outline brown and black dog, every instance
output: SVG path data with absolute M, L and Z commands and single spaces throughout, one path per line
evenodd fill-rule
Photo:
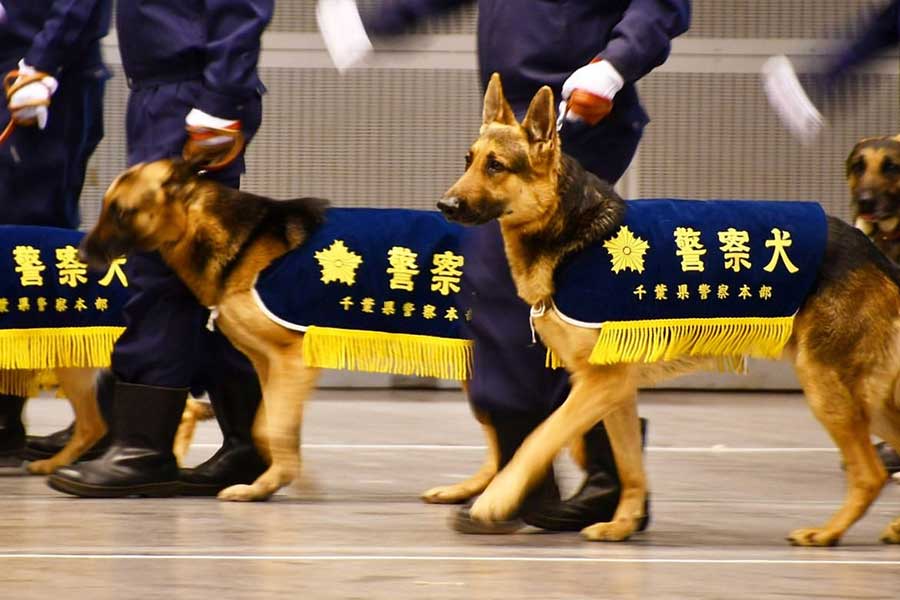
M 846 161 L 846 177 L 851 195 L 851 208 L 854 225 L 868 235 L 883 253 L 895 262 L 900 261 L 900 136 L 864 138 L 854 146 Z
M 783 355 L 794 364 L 809 405 L 839 447 L 846 465 L 849 488 L 845 503 L 825 525 L 792 531 L 788 539 L 795 545 L 820 546 L 836 544 L 848 528 L 863 515 L 879 493 L 888 477 L 869 440 L 870 430 L 900 449 L 900 403 L 897 398 L 900 369 L 900 278 L 895 267 L 881 255 L 861 233 L 837 219 L 829 218 L 826 254 L 812 291 L 795 317 L 792 336 Z M 554 271 L 563 258 L 613 233 L 624 217 L 624 201 L 608 186 L 561 152 L 552 91 L 546 86 L 536 94 L 523 121 L 519 124 L 504 96 L 499 76 L 494 74 L 486 91 L 480 135 L 470 148 L 466 171 L 437 204 L 448 218 L 468 225 L 499 219 L 510 268 L 519 296 L 532 306 L 550 302 L 554 290 Z M 487 523 L 505 519 L 514 513 L 529 489 L 540 480 L 559 449 L 603 419 L 609 432 L 622 484 L 621 501 L 612 521 L 590 526 L 581 532 L 590 540 L 624 540 L 634 533 L 643 514 L 647 485 L 643 466 L 636 403 L 638 386 L 702 367 L 703 359 L 690 358 L 663 363 L 590 364 L 589 360 L 599 330 L 578 327 L 562 320 L 554 310 L 534 317 L 535 330 L 571 373 L 572 389 L 565 403 L 529 436 L 506 467 L 499 472 L 471 509 L 471 517 Z M 900 544 L 900 517 L 883 530 L 881 541 Z
M 278 257 L 302 244 L 309 234 L 325 217 L 326 201 L 311 198 L 277 201 L 228 188 L 196 175 L 198 165 L 179 160 L 161 160 L 132 167 L 117 178 L 106 191 L 99 221 L 83 241 L 81 250 L 83 260 L 94 265 L 106 264 L 115 257 L 133 250 L 157 251 L 204 305 L 218 309 L 216 324 L 235 346 L 250 358 L 260 379 L 264 397 L 254 425 L 254 437 L 261 452 L 270 458 L 270 468 L 252 484 L 228 487 L 219 494 L 219 499 L 241 501 L 264 500 L 294 479 L 300 467 L 299 438 L 303 407 L 317 380 L 318 369 L 305 365 L 301 353 L 303 334 L 277 324 L 262 312 L 252 295 L 257 274 Z M 422 495 L 430 503 L 457 503 L 481 492 L 496 473 L 499 450 L 491 426 L 484 424 L 489 452 L 480 470 L 470 478 L 457 484 L 432 488 Z

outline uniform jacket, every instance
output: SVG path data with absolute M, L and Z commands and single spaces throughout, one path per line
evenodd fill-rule
M 0 0 L 5 10 L 5 19 L 0 20 L 0 64 L 4 72 L 14 68 L 19 59 L 24 58 L 26 63 L 41 71 L 57 75 L 63 70 L 77 69 L 88 72 L 103 71 L 99 42 L 108 32 L 111 18 L 111 0 Z
M 241 101 L 264 90 L 257 73 L 261 34 L 273 15 L 274 0 L 120 0 L 117 5 L 116 23 L 123 66 L 130 85 L 137 86 L 148 84 L 202 79 L 204 91 L 196 101 L 197 108 L 221 118 L 239 118 Z
M 872 58 L 881 51 L 897 45 L 900 40 L 900 0 L 893 0 L 872 20 L 857 39 L 843 50 L 827 67 L 825 77 L 827 85 L 834 85 L 854 67 Z
M 549 84 L 558 98 L 563 82 L 577 69 L 597 57 L 609 60 L 626 81 L 625 87 L 617 94 L 611 119 L 622 118 L 646 122 L 646 116 L 639 104 L 634 82 L 665 61 L 670 51 L 671 39 L 687 30 L 690 18 L 690 0 L 478 0 L 478 54 L 482 83 L 485 87 L 493 71 L 501 74 L 506 96 L 517 113 L 522 113 L 540 86 Z M 465 3 L 467 0 L 386 0 L 377 11 L 365 18 L 367 29 L 375 35 L 399 33 L 422 17 Z

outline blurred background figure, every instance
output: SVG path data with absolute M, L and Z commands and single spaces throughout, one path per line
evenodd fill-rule
M 78 496 L 186 495 L 214 495 L 228 485 L 253 482 L 267 467 L 252 442 L 251 427 L 261 396 L 260 385 L 250 362 L 219 333 L 206 330 L 209 314 L 155 252 L 131 255 L 126 265 L 132 296 L 125 309 L 127 329 L 116 342 L 112 358 L 114 381 L 113 444 L 100 458 L 57 471 L 48 481 L 55 489 Z M 204 140 L 221 141 L 220 155 L 229 157 L 207 175 L 226 185 L 237 188 L 244 170 L 243 143 L 251 140 L 261 124 L 263 87 L 257 71 L 262 34 L 273 14 L 273 0 L 121 0 L 117 3 L 116 22 L 122 62 L 130 90 L 126 123 L 128 164 L 204 152 Z M 171 447 L 190 390 L 207 390 L 225 439 L 219 451 L 198 467 L 180 472 Z
M 501 73 L 504 92 L 518 118 L 522 119 L 532 97 L 542 85 L 548 85 L 562 101 L 560 125 L 563 149 L 591 172 L 612 183 L 618 181 L 630 163 L 649 119 L 640 102 L 634 83 L 668 58 L 672 39 L 688 29 L 691 4 L 686 0 L 645 0 L 585 2 L 511 2 L 507 0 L 479 0 L 478 5 L 478 58 L 482 90 L 493 72 Z M 529 307 L 517 297 L 505 256 L 497 222 L 476 228 L 465 248 L 464 285 L 472 297 L 471 334 L 475 341 L 475 369 L 468 393 L 475 410 L 488 416 L 496 431 L 500 449 L 500 468 L 507 463 L 526 436 L 566 398 L 569 380 L 564 370 L 545 369 L 545 347 L 533 342 L 529 325 Z M 585 435 L 587 477 L 573 497 L 562 503 L 552 471 L 523 504 L 520 515 L 525 523 L 551 530 L 576 531 L 594 523 L 611 520 L 621 489 L 607 434 L 601 423 Z M 343 71 L 359 62 L 373 49 L 369 36 L 395 36 L 425 17 L 468 3 L 461 0 L 387 0 L 362 16 L 352 0 L 320 0 L 317 11 L 320 30 L 336 66 Z M 517 530 L 523 522 L 515 521 L 488 528 L 472 522 L 465 507 L 457 513 L 454 526 L 465 533 L 497 533 Z
M 870 20 L 860 35 L 840 48 L 835 54 L 814 68 L 810 82 L 805 87 L 800 83 L 793 65 L 787 57 L 782 55 L 771 57 L 762 68 L 764 87 L 770 103 L 784 124 L 796 138 L 805 143 L 810 143 L 817 138 L 824 124 L 824 119 L 819 109 L 822 104 L 832 101 L 849 74 L 887 49 L 896 47 L 900 39 L 900 0 L 892 0 L 876 15 Z
M 77 229 L 80 223 L 79 200 L 84 182 L 88 160 L 103 137 L 103 95 L 108 72 L 101 58 L 100 39 L 108 33 L 112 0 L 2 0 L 0 7 L 0 74 L 8 74 L 5 101 L 0 104 L 0 132 L 11 122 L 16 125 L 8 139 L 0 145 L 0 225 L 37 225 Z M 25 398 L 0 394 L 0 464 L 20 464 L 26 440 L 21 414 Z
M 810 82 L 805 87 L 801 84 L 793 65 L 787 57 L 781 55 L 770 58 L 764 65 L 762 73 L 765 92 L 772 107 L 787 129 L 802 143 L 811 143 L 816 140 L 826 123 L 818 106 L 835 103 L 835 113 L 839 114 L 850 108 L 841 105 L 836 97 L 839 90 L 845 85 L 848 75 L 889 48 L 896 48 L 900 40 L 900 0 L 892 0 L 870 20 L 857 38 L 847 42 L 832 56 L 814 69 Z M 882 441 L 876 448 L 890 474 L 900 473 L 900 454 Z M 899 133 L 884 131 L 885 135 Z

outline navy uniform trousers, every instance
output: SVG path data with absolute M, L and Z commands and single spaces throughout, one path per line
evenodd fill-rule
M 86 73 L 77 71 L 66 73 L 60 78 L 58 91 L 52 96 L 47 127 L 43 130 L 33 127 L 18 127 L 0 149 L 0 224 L 35 225 L 77 229 L 80 223 L 79 200 L 84 181 L 87 162 L 103 136 L 103 100 L 107 71 L 101 65 Z M 0 130 L 10 121 L 5 99 L 0 104 Z M 14 61 L 1 67 L 3 74 L 16 67 Z
M 466 239 L 463 251 L 465 257 L 464 280 L 464 293 L 471 294 L 472 318 L 468 325 L 470 335 L 474 341 L 474 373 L 469 385 L 469 399 L 477 410 L 493 413 L 523 413 L 548 415 L 564 401 L 570 389 L 568 374 L 564 369 L 545 368 L 546 348 L 538 341 L 533 343 L 529 317 L 530 307 L 517 296 L 505 253 L 498 223 L 494 221 L 475 228 Z M 619 120 L 603 120 L 594 128 L 582 123 L 566 123 L 561 131 L 563 151 L 579 160 L 584 168 L 613 184 L 621 177 L 633 158 L 642 134 L 643 123 L 630 123 Z M 527 107 L 512 106 L 520 118 Z
M 133 295 L 125 306 L 126 330 L 117 341 L 112 355 L 112 368 L 117 377 L 128 383 L 177 388 L 190 387 L 196 394 L 202 390 L 214 391 L 218 373 L 225 372 L 239 376 L 256 377 L 248 359 L 231 345 L 220 332 L 206 329 L 210 310 L 199 304 L 189 290 L 156 253 L 137 253 L 129 256 L 125 269 Z M 184 120 L 203 84 L 198 80 L 153 84 L 133 83 L 128 102 L 127 126 L 128 165 L 180 155 L 186 137 Z M 254 96 L 242 106 L 240 117 L 244 134 L 249 143 L 261 124 L 261 99 Z M 243 154 L 238 160 L 210 177 L 237 189 L 244 167 Z

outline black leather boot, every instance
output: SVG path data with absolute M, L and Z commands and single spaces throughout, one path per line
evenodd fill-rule
M 584 434 L 587 475 L 580 489 L 570 499 L 551 505 L 546 505 L 539 510 L 527 513 L 523 518 L 530 525 L 553 531 L 579 531 L 595 523 L 611 521 L 619 502 L 621 490 L 619 478 L 608 435 L 602 422 Z M 649 523 L 649 499 L 645 504 L 644 516 L 638 527 L 638 531 L 643 531 Z M 642 448 L 646 440 L 646 419 L 641 419 Z
M 98 373 L 96 381 L 97 399 L 101 415 L 107 424 L 107 433 L 79 458 L 78 462 L 92 460 L 102 455 L 110 446 L 112 439 L 112 425 L 114 421 L 112 413 L 112 405 L 116 379 L 114 375 L 110 369 L 103 369 Z M 59 452 L 70 440 L 74 432 L 74 420 L 68 427 L 45 436 L 27 436 L 23 456 L 26 460 L 35 461 L 50 458 Z
M 469 511 L 472 501 L 457 509 L 451 523 L 454 530 L 467 534 L 505 534 L 512 533 L 522 528 L 525 524 L 519 515 L 527 515 L 535 511 L 541 511 L 560 502 L 559 492 L 551 464 L 546 476 L 528 495 L 522 503 L 517 516 L 505 521 L 484 524 L 472 519 Z M 499 462 L 499 470 L 505 467 L 524 440 L 544 419 L 544 415 L 491 413 L 490 418 L 496 433 L 500 453 Z
M 258 379 L 255 374 L 251 376 L 220 378 L 208 393 L 223 436 L 223 445 L 211 458 L 194 468 L 180 470 L 180 495 L 213 496 L 226 487 L 237 484 L 250 484 L 269 467 L 257 451 L 252 438 L 252 427 L 262 396 Z
M 890 445 L 885 442 L 881 442 L 875 445 L 878 454 L 886 469 L 891 476 L 900 472 L 900 456 Z
M 25 401 L 25 397 L 2 394 L 0 398 L 0 467 L 19 467 L 22 463 L 21 455 L 24 448 L 26 435 L 21 416 Z
M 47 479 L 50 487 L 62 492 L 84 497 L 172 496 L 178 492 L 178 466 L 172 450 L 175 433 L 179 425 L 186 401 L 187 389 L 159 387 L 125 383 L 117 380 L 115 387 L 114 406 L 113 444 L 99 459 L 59 469 Z

